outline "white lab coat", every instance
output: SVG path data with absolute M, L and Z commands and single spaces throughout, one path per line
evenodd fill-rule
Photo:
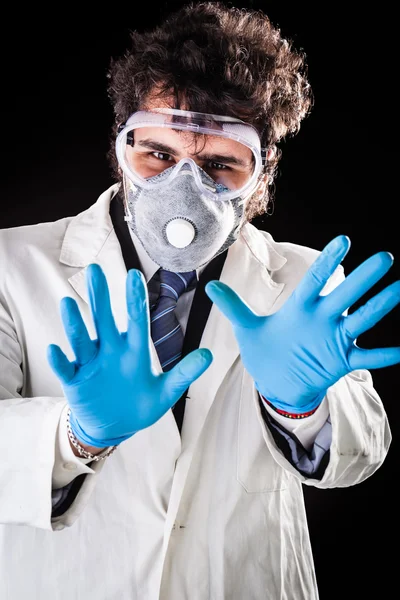
M 331 457 L 322 480 L 305 478 L 283 457 L 261 415 L 256 389 L 241 360 L 230 322 L 213 305 L 200 345 L 213 351 L 213 364 L 189 389 L 181 438 L 171 409 L 153 425 L 123 442 L 110 458 L 93 464 L 73 504 L 62 516 L 51 518 L 51 493 L 57 428 L 66 403 L 59 381 L 49 367 L 46 356 L 48 343 L 59 344 L 70 360 L 75 360 L 63 328 L 59 308 L 61 298 L 68 295 L 76 299 L 92 339 L 96 336 L 88 305 L 84 274 L 87 264 L 99 263 L 107 277 L 116 324 L 122 332 L 127 328 L 125 285 L 126 269 L 109 213 L 110 200 L 117 190 L 116 184 L 104 192 L 94 204 L 76 216 L 52 222 L 0 230 L 0 465 L 0 596 L 1 600 L 314 600 L 318 598 L 301 484 L 322 488 L 345 487 L 363 481 L 380 467 L 389 448 L 391 435 L 385 412 L 368 370 L 353 372 L 330 387 L 326 395 L 332 426 Z M 274 241 L 270 235 L 247 223 L 237 241 L 230 247 L 220 279 L 234 289 L 260 316 L 273 313 L 281 307 L 319 252 L 310 248 Z M 340 266 L 326 286 L 324 294 L 344 279 Z M 154 368 L 161 372 L 156 352 L 151 344 Z

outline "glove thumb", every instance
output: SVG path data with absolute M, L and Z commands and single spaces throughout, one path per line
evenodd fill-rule
M 170 372 L 166 373 L 166 378 L 163 397 L 170 408 L 177 402 L 182 395 L 190 386 L 198 378 L 205 372 L 212 362 L 213 356 L 211 352 L 207 349 L 199 349 L 192 352 L 181 360 Z
M 69 361 L 63 352 L 60 347 L 54 344 L 50 344 L 47 349 L 47 359 L 49 364 L 53 371 L 63 384 L 68 384 L 73 377 L 75 373 L 75 368 L 74 364 Z

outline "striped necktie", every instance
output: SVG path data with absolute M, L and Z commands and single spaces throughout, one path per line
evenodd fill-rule
M 161 366 L 164 372 L 173 368 L 181 359 L 184 335 L 181 328 L 175 313 L 177 302 L 180 296 L 185 293 L 196 277 L 196 271 L 181 273 L 175 273 L 160 268 L 158 272 L 160 279 L 160 294 L 157 302 L 152 307 L 150 312 L 151 330 L 151 336 L 160 361 Z

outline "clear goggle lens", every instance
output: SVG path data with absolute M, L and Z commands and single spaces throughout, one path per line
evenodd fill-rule
M 236 119 L 170 109 L 134 113 L 119 133 L 116 147 L 119 164 L 130 180 L 144 187 L 152 187 L 158 183 L 149 181 L 177 164 L 184 158 L 191 158 L 216 183 L 233 192 L 242 191 L 251 186 L 257 178 L 262 168 L 258 134 L 254 128 Z

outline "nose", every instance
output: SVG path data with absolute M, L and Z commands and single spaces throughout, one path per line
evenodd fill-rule
M 216 189 L 215 184 L 208 181 L 206 181 L 204 177 L 200 175 L 199 168 L 202 172 L 202 167 L 196 163 L 193 159 L 188 157 L 182 159 L 177 163 L 175 167 L 176 171 L 182 173 L 187 174 L 191 174 L 194 178 L 199 189 L 204 194 L 210 199 L 214 200 L 218 198 L 218 194 L 216 193 Z M 203 175 L 207 175 L 207 174 L 203 172 Z
M 193 240 L 195 236 L 195 229 L 192 223 L 185 219 L 179 218 L 175 218 L 168 223 L 165 231 L 168 242 L 173 246 L 177 248 L 183 248 L 188 246 Z

